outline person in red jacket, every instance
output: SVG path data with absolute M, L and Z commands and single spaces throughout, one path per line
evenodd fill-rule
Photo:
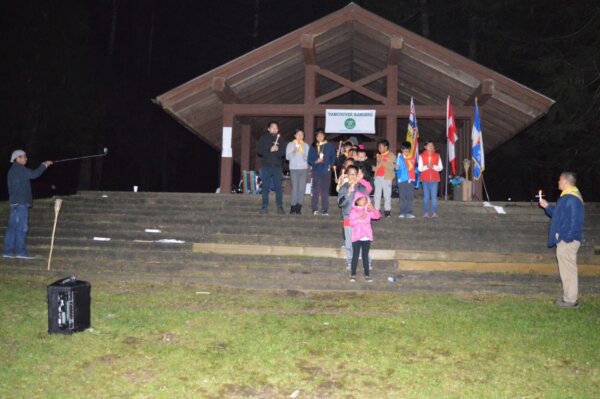
M 437 211 L 438 210 L 437 197 L 438 188 L 440 180 L 440 173 L 443 169 L 440 153 L 435 152 L 434 142 L 428 141 L 425 146 L 425 151 L 419 156 L 418 169 L 421 174 L 420 176 L 423 187 L 424 204 L 423 217 L 426 218 L 438 218 Z

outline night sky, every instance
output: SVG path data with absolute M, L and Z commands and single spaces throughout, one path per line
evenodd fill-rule
M 108 146 L 110 154 L 101 162 L 56 164 L 33 186 L 36 196 L 73 193 L 78 189 L 130 190 L 133 184 L 146 191 L 214 191 L 218 184 L 219 154 L 168 116 L 151 99 L 255 48 L 347 5 L 349 1 L 224 0 L 220 1 L 164 0 L 100 0 L 96 1 L 8 1 L 1 4 L 3 65 L 2 92 L 2 134 L 0 173 L 5 176 L 11 151 L 21 147 L 29 153 L 31 168 L 44 160 L 98 153 Z M 600 106 L 600 9 L 596 1 L 580 1 L 565 7 L 552 7 L 552 1 L 369 0 L 356 3 L 419 34 L 426 30 L 429 38 L 558 101 L 547 117 L 488 156 L 487 184 L 493 198 L 527 200 L 539 186 L 551 193 L 559 171 L 568 168 L 579 172 L 584 197 L 600 200 L 600 166 L 597 155 L 600 148 L 598 113 Z M 0 178 L 0 198 L 7 198 L 5 177 Z

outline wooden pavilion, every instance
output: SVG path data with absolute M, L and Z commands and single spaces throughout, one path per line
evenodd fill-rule
M 457 151 L 459 173 L 463 173 L 462 158 L 470 158 L 471 134 L 474 100 L 478 98 L 486 152 L 491 151 L 545 115 L 553 104 L 553 100 L 356 5 L 352 3 L 343 8 L 200 76 L 157 97 L 154 101 L 185 127 L 221 153 L 220 182 L 222 193 L 228 193 L 232 183 L 233 162 L 237 162 L 242 170 L 257 168 L 260 162 L 255 155 L 254 144 L 270 120 L 278 120 L 284 141 L 291 140 L 294 128 L 304 128 L 307 142 L 312 142 L 314 127 L 324 126 L 325 109 L 376 109 L 377 135 L 363 135 L 362 140 L 367 143 L 386 137 L 393 151 L 406 135 L 410 98 L 414 98 L 421 140 L 431 139 L 437 142 L 440 152 L 445 154 L 446 98 L 450 96 L 459 132 Z

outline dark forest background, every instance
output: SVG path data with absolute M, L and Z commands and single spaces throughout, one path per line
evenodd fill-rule
M 110 154 L 100 162 L 76 162 L 53 166 L 33 187 L 37 196 L 72 193 L 79 189 L 131 190 L 133 184 L 145 191 L 214 191 L 218 184 L 219 154 L 181 126 L 150 101 L 154 97 L 224 63 L 348 4 L 344 1 L 216 0 L 66 0 L 62 1 L 3 1 L 0 7 L 2 51 L 0 173 L 5 176 L 11 151 L 21 147 L 29 153 L 31 168 L 43 160 L 98 153 L 108 146 Z M 363 0 L 357 4 L 515 80 L 557 101 L 547 116 L 487 156 L 486 185 L 493 200 L 530 200 L 539 187 L 556 197 L 556 177 L 564 168 L 578 172 L 580 188 L 586 200 L 600 201 L 600 3 L 596 0 L 561 1 L 539 0 Z M 5 177 L 0 178 L 0 197 L 7 198 Z

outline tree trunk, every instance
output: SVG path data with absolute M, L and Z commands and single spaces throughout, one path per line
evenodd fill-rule
M 118 0 L 112 0 L 112 12 L 111 25 L 109 39 L 108 53 L 109 57 L 112 57 L 114 51 L 114 47 L 116 35 L 117 20 L 118 14 Z
M 252 38 L 253 36 L 253 49 L 257 48 L 258 44 L 259 30 L 259 20 L 260 4 L 260 0 L 255 0 L 254 5 L 254 20 Z
M 430 36 L 429 17 L 428 8 L 428 4 L 427 0 L 420 0 L 421 17 L 422 29 L 422 33 L 424 37 L 429 38 Z

